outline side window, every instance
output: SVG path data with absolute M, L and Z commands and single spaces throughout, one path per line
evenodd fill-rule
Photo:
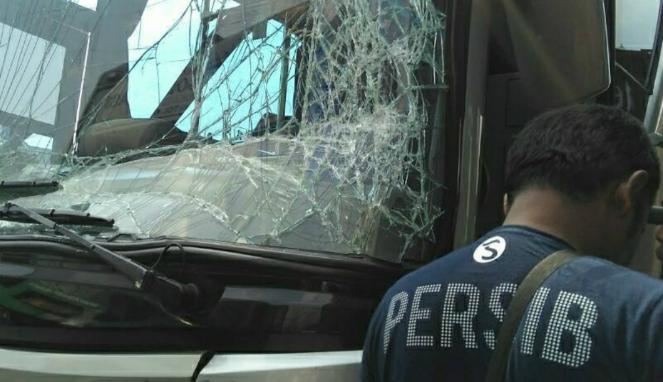
M 659 0 L 616 0 L 616 7 L 615 46 L 617 55 L 616 62 L 643 84 L 647 85 L 649 79 L 651 61 L 656 48 L 657 27 L 661 5 Z
M 127 95 L 132 118 L 150 118 L 196 52 L 197 37 L 200 27 L 200 15 L 196 8 L 192 6 L 190 0 L 149 0 L 141 17 L 141 21 L 128 39 L 128 56 L 130 69 Z
M 652 91 L 658 60 L 658 53 L 660 49 L 660 36 L 658 36 L 658 27 L 661 4 L 661 0 L 615 0 L 615 48 L 616 62 L 615 85 L 617 86 L 616 101 L 618 105 L 643 120 L 647 100 Z
M 129 62 L 128 101 L 132 118 L 159 118 L 173 121 L 180 131 L 189 132 L 193 123 L 197 125 L 198 136 L 233 142 L 242 141 L 246 135 L 256 135 L 275 128 L 293 116 L 293 101 L 295 90 L 296 53 L 300 43 L 297 37 L 288 33 L 282 21 L 270 20 L 255 26 L 243 36 L 221 39 L 205 52 L 201 51 L 200 30 L 202 25 L 200 11 L 188 0 L 149 0 L 140 23 L 128 40 Z M 195 92 L 191 67 L 202 61 L 206 66 L 200 109 L 195 111 Z M 213 1 L 210 14 L 222 8 L 228 10 L 237 7 L 240 3 L 225 1 Z M 211 40 L 216 26 L 216 20 L 210 20 L 206 29 Z
M 59 100 L 60 84 L 63 74 L 66 50 L 63 46 L 6 24 L 0 23 L 0 57 L 9 57 L 0 66 L 0 112 L 0 139 L 7 138 L 12 134 L 9 126 L 15 127 L 14 136 L 22 135 L 25 145 L 51 150 L 53 143 L 53 135 L 45 135 L 53 130 L 56 124 L 57 108 Z M 17 126 L 32 127 L 36 132 L 21 132 Z
M 171 97 L 167 102 L 169 106 L 174 106 L 175 114 L 179 115 L 181 102 L 188 104 L 192 97 L 189 67 L 200 46 L 199 35 L 202 25 L 201 10 L 196 2 L 189 0 L 147 0 L 139 22 L 127 41 L 128 51 L 129 75 L 127 94 L 131 117 L 137 118 L 165 117 L 169 119 L 174 115 L 158 111 L 159 106 L 167 96 Z M 230 0 L 210 0 L 210 14 L 225 9 L 231 9 L 240 5 L 237 2 Z M 215 21 L 207 21 L 210 32 L 214 30 Z
M 296 51 L 300 41 L 294 36 L 288 34 L 283 23 L 275 20 L 269 20 L 263 25 L 253 29 L 224 60 L 220 66 L 210 77 L 203 90 L 203 101 L 199 114 L 198 133 L 202 136 L 234 143 L 243 141 L 248 135 L 260 135 L 277 128 L 278 120 L 287 121 L 293 114 L 293 104 L 295 84 Z M 181 131 L 189 131 L 194 115 L 195 104 L 192 102 L 176 124 Z

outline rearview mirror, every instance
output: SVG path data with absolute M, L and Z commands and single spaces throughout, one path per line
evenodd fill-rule
M 610 63 L 606 16 L 603 0 L 501 0 L 504 7 L 517 64 L 528 89 L 528 94 L 538 108 L 546 109 L 585 100 L 597 95 L 606 90 L 610 84 Z

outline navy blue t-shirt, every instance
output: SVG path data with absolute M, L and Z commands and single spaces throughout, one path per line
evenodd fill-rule
M 569 245 L 558 239 L 538 231 L 518 226 L 504 226 L 492 231 L 472 245 L 456 251 L 403 277 L 385 295 L 371 321 L 364 347 L 362 381 L 483 381 L 492 350 L 507 307 L 518 285 L 529 271 L 542 259 L 561 249 L 570 249 Z M 663 282 L 597 258 L 582 257 L 561 268 L 549 278 L 537 292 L 524 316 L 514 340 L 506 381 L 557 381 L 561 380 L 604 381 L 663 381 Z

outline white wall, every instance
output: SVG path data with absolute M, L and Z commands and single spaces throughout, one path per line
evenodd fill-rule
M 617 48 L 629 50 L 652 49 L 655 36 L 655 32 L 658 19 L 660 0 L 616 0 L 616 44 Z

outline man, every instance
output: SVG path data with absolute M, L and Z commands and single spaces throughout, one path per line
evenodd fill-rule
M 588 256 L 577 259 L 559 269 L 539 288 L 523 318 L 514 340 L 505 381 L 663 381 L 663 282 L 619 266 L 627 264 L 645 227 L 648 208 L 652 203 L 659 184 L 659 164 L 648 138 L 638 121 L 619 110 L 595 105 L 582 105 L 550 112 L 535 119 L 518 135 L 508 155 L 504 224 L 469 246 L 441 258 L 402 278 L 386 294 L 371 322 L 364 348 L 362 375 L 363 381 L 483 381 L 506 309 L 519 283 L 537 263 L 558 250 L 572 249 Z

